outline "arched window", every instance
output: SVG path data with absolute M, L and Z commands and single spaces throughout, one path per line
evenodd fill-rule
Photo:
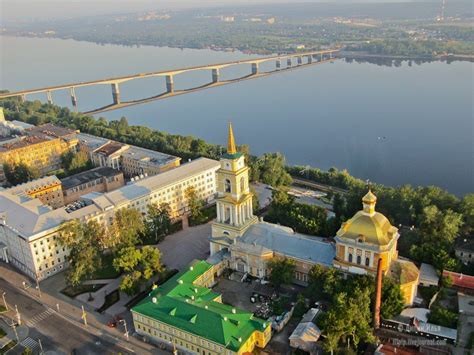
M 357 257 L 357 264 L 361 264 L 361 257 L 359 254 Z
M 367 257 L 365 259 L 365 265 L 368 266 L 370 265 L 370 259 L 371 258 Z
M 231 193 L 231 183 L 229 179 L 226 179 L 225 182 L 225 192 L 227 193 Z
M 348 256 L 348 260 L 351 264 L 353 261 L 353 256 L 354 255 L 350 254 Z
M 245 190 L 245 180 L 243 176 L 240 180 L 240 191 L 242 194 Z

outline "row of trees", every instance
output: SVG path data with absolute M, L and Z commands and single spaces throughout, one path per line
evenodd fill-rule
M 210 144 L 201 139 L 190 136 L 175 135 L 141 126 L 130 126 L 125 116 L 118 120 L 107 121 L 104 117 L 97 119 L 91 116 L 73 112 L 66 108 L 50 104 L 43 104 L 39 101 L 27 101 L 23 103 L 15 99 L 0 100 L 0 106 L 4 107 L 5 117 L 9 120 L 18 120 L 36 125 L 50 123 L 79 130 L 83 132 L 162 152 L 179 156 L 186 160 L 202 156 L 217 159 L 225 152 L 225 148 L 220 145 Z M 285 170 L 285 160 L 282 154 L 276 153 L 270 153 L 264 154 L 260 157 L 255 157 L 250 155 L 248 146 L 242 145 L 238 149 L 245 154 L 251 170 L 251 179 L 260 181 L 275 186 L 291 184 L 291 177 Z M 68 165 L 71 170 L 82 165 L 80 158 L 78 163 L 73 161 Z

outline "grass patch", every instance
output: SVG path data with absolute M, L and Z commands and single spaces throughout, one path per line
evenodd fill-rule
M 116 289 L 105 296 L 104 304 L 99 308 L 96 311 L 100 313 L 106 312 L 105 311 L 106 309 L 110 307 L 114 304 L 118 302 L 120 299 L 120 294 L 118 289 Z
M 103 255 L 102 256 L 102 267 L 95 272 L 92 276 L 91 279 L 114 279 L 118 277 L 121 273 L 116 270 L 113 266 L 114 255 L 112 254 L 105 254 Z
M 71 298 L 73 298 L 81 294 L 91 292 L 95 292 L 105 286 L 105 284 L 87 284 L 83 285 L 79 285 L 74 287 L 73 286 L 69 286 L 60 291 L 63 294 Z
M 17 343 L 15 340 L 12 340 L 1 349 L 0 350 L 0 355 L 2 355 L 4 354 L 18 344 Z
M 4 305 L 0 305 L 0 313 L 6 312 L 6 307 Z
M 148 287 L 143 291 L 139 293 L 130 300 L 125 306 L 125 307 L 129 309 L 133 307 L 137 304 L 145 297 L 151 292 L 153 285 L 151 285 Z M 159 286 L 167 281 L 172 277 L 178 273 L 178 270 L 174 269 L 165 269 L 160 275 L 159 279 L 155 285 Z
M 195 226 L 199 225 L 204 224 L 216 218 L 217 216 L 217 212 L 216 207 L 215 205 L 211 205 L 205 207 L 201 209 L 201 216 L 197 219 L 195 219 L 191 217 L 189 219 L 189 225 L 191 226 Z

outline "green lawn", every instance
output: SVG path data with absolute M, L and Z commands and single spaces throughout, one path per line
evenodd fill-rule
M 2 313 L 6 311 L 6 309 L 4 305 L 0 305 L 0 313 Z
M 84 285 L 80 285 L 75 287 L 69 286 L 62 290 L 61 291 L 63 294 L 71 298 L 73 298 L 81 294 L 91 292 L 95 292 L 105 286 L 105 284 L 88 284 Z
M 114 256 L 113 254 L 104 254 L 102 257 L 102 267 L 98 270 L 92 275 L 91 279 L 112 279 L 116 278 L 120 276 L 120 272 L 117 272 L 113 266 L 113 262 Z

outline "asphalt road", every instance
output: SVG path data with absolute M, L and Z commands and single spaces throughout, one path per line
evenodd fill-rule
M 70 354 L 115 354 L 119 353 L 124 354 L 131 354 L 132 352 L 117 344 L 113 337 L 106 335 L 96 335 L 91 334 L 82 328 L 63 318 L 54 311 L 45 307 L 34 299 L 28 296 L 0 277 L 0 293 L 6 292 L 6 300 L 10 307 L 16 304 L 21 318 L 21 324 L 29 327 L 30 331 L 28 336 L 36 341 L 40 338 L 44 351 L 55 351 Z

